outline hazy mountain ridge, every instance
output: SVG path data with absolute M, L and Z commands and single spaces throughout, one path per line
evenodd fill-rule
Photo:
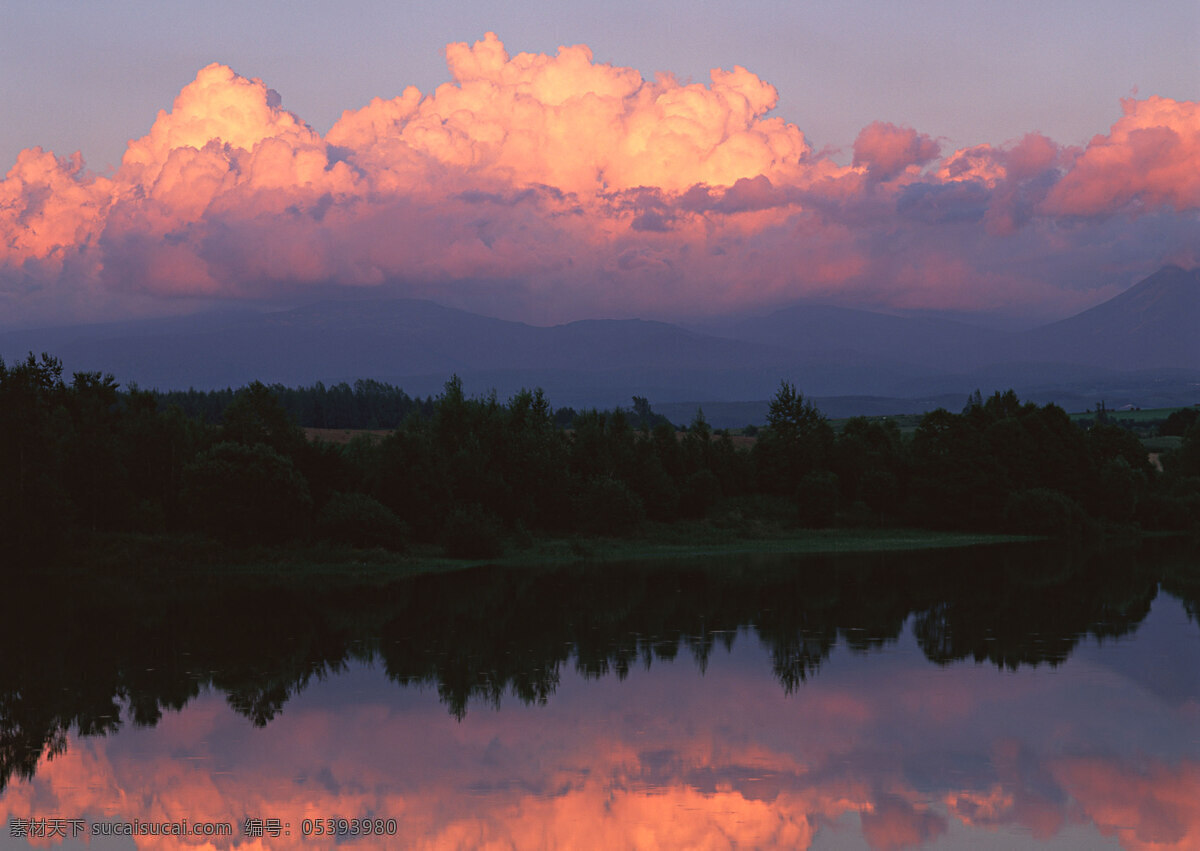
M 1021 343 L 1046 358 L 1075 361 L 1075 352 L 1087 352 L 1088 362 L 1120 369 L 1177 368 L 1200 369 L 1200 268 L 1188 271 L 1176 266 L 1167 266 L 1114 298 L 1072 317 L 1034 329 L 1022 335 Z
M 915 364 L 966 371 L 991 365 L 1016 363 L 1067 364 L 1122 370 L 1165 368 L 1200 369 L 1200 269 L 1186 271 L 1176 266 L 1167 266 L 1112 299 L 1069 318 L 1022 332 L 1006 332 L 943 319 L 910 318 L 822 305 L 791 307 L 764 316 L 712 323 L 708 327 L 718 336 L 746 340 L 755 339 L 785 347 L 799 354 L 839 351 L 886 357 Z
M 944 319 L 911 318 L 827 305 L 804 305 L 781 309 L 765 316 L 710 323 L 706 327 L 717 336 L 743 340 L 758 340 L 785 348 L 806 357 L 839 355 L 844 359 L 866 359 L 882 357 L 916 365 L 944 369 L 948 362 L 969 366 L 988 362 L 990 354 L 996 347 L 1007 344 L 1012 334 Z
M 894 402 L 898 412 L 918 403 L 1012 386 L 1025 396 L 1143 404 L 1142 398 L 1188 405 L 1200 395 L 1200 271 L 1166 267 L 1113 299 L 1070 318 L 1022 333 L 985 329 L 950 320 L 900 317 L 832 306 L 794 306 L 760 317 L 718 320 L 690 329 L 669 323 L 640 320 L 585 320 L 545 328 L 489 317 L 415 299 L 328 301 L 271 313 L 226 312 L 168 319 L 0 333 L 0 353 L 8 361 L 44 350 L 63 358 L 67 371 L 103 370 L 124 382 L 160 388 L 239 386 L 255 379 L 292 385 L 371 378 L 397 383 L 413 394 L 437 393 L 450 373 L 460 374 L 469 393 L 495 391 L 504 398 L 522 387 L 542 386 L 554 405 L 625 405 L 634 393 L 659 403 L 730 403 L 767 399 L 785 378 L 813 398 L 856 397 L 864 414 Z

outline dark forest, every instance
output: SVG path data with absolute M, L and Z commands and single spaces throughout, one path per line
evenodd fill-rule
M 1134 433 L 1101 418 L 1081 428 L 1058 406 L 1022 403 L 1013 392 L 969 396 L 961 412 L 929 411 L 909 436 L 888 420 L 853 418 L 835 427 L 789 383 L 783 381 L 753 441 L 710 429 L 701 412 L 681 431 L 637 398 L 630 410 L 554 410 L 539 389 L 508 398 L 468 398 L 453 376 L 437 398 L 416 399 L 378 381 L 294 389 L 253 384 L 236 391 L 163 393 L 121 388 L 113 376 L 79 372 L 67 380 L 57 359 L 30 355 L 24 362 L 0 366 L 0 546 L 33 557 L 67 551 L 101 533 L 202 534 L 235 545 L 324 542 L 401 551 L 411 544 L 438 545 L 450 557 L 491 558 L 536 536 L 635 536 L 677 521 L 701 521 L 754 534 L 762 519 L 785 528 L 898 527 L 1004 532 L 1086 539 L 1110 530 L 1187 531 L 1200 521 L 1200 426 L 1183 411 L 1169 427 L 1184 431 L 1181 447 L 1165 454 L 1159 471 Z M 307 439 L 300 424 L 380 430 L 342 445 Z

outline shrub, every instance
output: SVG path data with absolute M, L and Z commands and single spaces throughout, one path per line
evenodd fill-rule
M 583 485 L 576 497 L 576 514 L 583 531 L 595 534 L 619 534 L 630 530 L 644 519 L 645 511 L 643 501 L 621 481 L 608 476 L 598 476 L 590 479 Z
M 855 528 L 865 528 L 876 527 L 880 525 L 880 515 L 872 510 L 870 506 L 862 500 L 855 500 L 842 514 L 840 521 L 844 525 Z
M 1200 411 L 1195 408 L 1186 408 L 1172 412 L 1158 428 L 1158 435 L 1163 436 L 1182 436 L 1194 425 L 1200 421 Z
M 1185 531 L 1194 525 L 1200 524 L 1200 492 L 1189 497 L 1151 492 L 1144 497 L 1138 506 L 1137 522 L 1143 529 L 1158 531 L 1168 530 L 1173 531 Z
M 880 516 L 889 511 L 893 510 L 899 501 L 899 485 L 896 477 L 891 471 L 871 469 L 865 472 L 860 480 L 859 487 L 860 498 L 876 516 Z
M 1092 522 L 1079 504 L 1058 491 L 1038 488 L 1013 492 L 1007 501 L 1005 509 L 1005 526 L 1013 533 L 1039 535 L 1061 538 L 1080 538 L 1092 528 Z
M 447 557 L 459 559 L 479 559 L 496 558 L 503 554 L 499 521 L 477 504 L 456 507 L 450 512 L 442 526 L 441 543 Z
M 303 535 L 311 519 L 312 502 L 306 482 L 291 461 L 264 444 L 250 446 L 227 442 L 218 444 L 200 455 L 183 470 L 183 501 L 194 524 L 205 532 L 236 543 L 276 543 Z
M 715 474 L 706 469 L 695 472 L 685 480 L 681 489 L 679 503 L 681 513 L 686 517 L 701 518 L 706 516 L 718 500 L 720 496 L 720 484 Z
M 318 516 L 316 526 L 318 536 L 324 539 L 363 548 L 381 547 L 394 550 L 403 550 L 407 540 L 407 527 L 391 510 L 373 498 L 360 493 L 334 493 Z
M 800 526 L 810 528 L 825 528 L 833 525 L 837 513 L 839 490 L 838 476 L 829 472 L 812 472 L 802 478 L 796 492 L 795 499 L 797 506 L 797 519 Z

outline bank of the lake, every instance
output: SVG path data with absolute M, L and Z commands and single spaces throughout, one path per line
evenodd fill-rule
M 58 569 L 68 573 L 204 573 L 213 576 L 259 574 L 277 576 L 345 577 L 356 580 L 383 580 L 490 565 L 543 567 L 574 564 L 698 558 L 743 555 L 807 555 L 900 552 L 999 545 L 1036 540 L 1028 536 L 907 529 L 788 529 L 757 537 L 738 537 L 704 523 L 663 525 L 629 537 L 538 537 L 507 546 L 502 554 L 494 558 L 454 559 L 446 557 L 437 545 L 415 545 L 402 552 L 327 544 L 237 547 L 197 535 L 164 535 L 108 534 L 95 536 L 56 559 Z

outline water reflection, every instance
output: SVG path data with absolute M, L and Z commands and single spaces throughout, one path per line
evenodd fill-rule
M 305 587 L 244 579 L 235 586 L 147 576 L 134 586 L 95 581 L 57 598 L 31 581 L 2 602 L 5 653 L 0 659 L 0 817 L 229 818 L 239 835 L 215 847 L 254 847 L 240 832 L 246 816 L 285 817 L 295 830 L 266 847 L 324 847 L 298 835 L 300 818 L 396 817 L 408 844 L 450 848 L 512 843 L 517 847 L 903 847 L 939 841 L 962 845 L 970 831 L 1000 831 L 1032 840 L 1186 848 L 1200 846 L 1200 634 L 1194 621 L 1200 587 L 1193 557 L 1150 552 L 1082 559 L 1027 548 L 997 552 L 534 570 L 478 570 L 374 587 Z

